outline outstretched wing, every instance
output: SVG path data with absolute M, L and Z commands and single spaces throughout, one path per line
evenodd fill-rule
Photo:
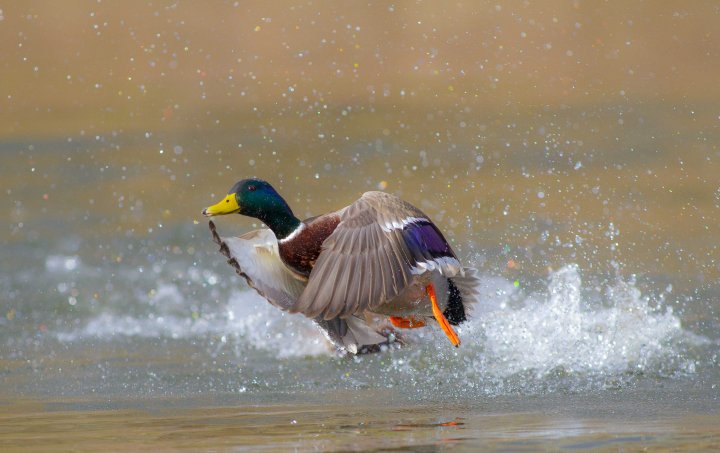
M 297 278 L 283 263 L 279 255 L 276 237 L 269 229 L 254 230 L 237 237 L 219 237 L 214 222 L 210 221 L 209 225 L 214 242 L 220 246 L 220 252 L 228 258 L 228 262 L 239 275 L 245 278 L 249 286 L 253 288 L 273 305 L 283 310 L 288 310 L 295 306 L 305 286 L 305 281 Z M 354 354 L 373 351 L 381 345 L 395 342 L 377 331 L 376 326 L 369 324 L 366 320 L 356 317 L 344 319 L 326 320 L 316 317 L 314 320 L 316 324 L 336 347 L 344 349 Z
M 322 250 L 309 277 L 308 283 L 295 306 L 290 311 L 301 312 L 310 317 L 321 317 L 327 320 L 339 317 L 345 317 L 377 307 L 392 300 L 414 281 L 415 276 L 434 270 L 449 278 L 462 272 L 462 267 L 442 234 L 422 211 L 394 196 L 383 192 L 367 192 L 358 200 L 338 213 L 341 219 L 337 228 L 323 243 Z
M 220 247 L 220 252 L 228 258 L 228 263 L 235 268 L 236 272 L 247 280 L 248 285 L 256 290 L 273 305 L 283 310 L 287 310 L 293 307 L 304 289 L 305 283 L 297 279 L 292 273 L 282 262 L 279 256 L 277 241 L 271 230 L 267 229 L 254 230 L 237 237 L 222 238 L 218 235 L 214 222 L 210 221 L 209 226 L 214 240 Z

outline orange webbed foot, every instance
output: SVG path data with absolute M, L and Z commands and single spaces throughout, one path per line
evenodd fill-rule
M 392 316 L 388 318 L 393 325 L 398 328 L 408 329 L 424 327 L 427 324 L 421 319 L 413 316 L 405 317 L 396 317 Z

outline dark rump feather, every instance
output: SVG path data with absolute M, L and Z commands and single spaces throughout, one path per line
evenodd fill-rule
M 451 279 L 448 279 L 449 288 L 448 289 L 449 295 L 447 307 L 443 314 L 451 325 L 457 325 L 467 320 L 462 298 L 460 292 Z

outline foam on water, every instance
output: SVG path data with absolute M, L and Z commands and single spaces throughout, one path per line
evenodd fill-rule
M 662 296 L 644 296 L 633 282 L 619 279 L 607 287 L 599 300 L 585 300 L 581 275 L 577 266 L 569 265 L 550 274 L 545 289 L 526 294 L 504 278 L 487 276 L 483 279 L 482 302 L 472 309 L 470 320 L 458 329 L 463 344 L 459 349 L 452 348 L 440 330 L 434 327 L 403 332 L 409 344 L 404 348 L 386 353 L 391 361 L 357 358 L 358 367 L 375 367 L 385 380 L 395 375 L 398 380 L 434 380 L 439 362 L 464 376 L 463 380 L 477 383 L 520 376 L 540 380 L 560 374 L 564 376 L 613 376 L 631 373 L 694 373 L 695 359 L 685 356 L 688 345 L 703 343 L 703 339 L 683 329 L 678 315 L 664 303 Z M 231 291 L 214 312 L 196 316 L 183 315 L 177 308 L 187 304 L 186 297 L 170 282 L 158 286 L 154 296 L 153 311 L 143 316 L 117 315 L 102 313 L 91 319 L 81 328 L 57 335 L 61 341 L 70 342 L 85 339 L 110 339 L 122 336 L 216 339 L 215 344 L 232 344 L 239 358 L 251 349 L 264 351 L 263 355 L 280 361 L 298 357 L 334 355 L 324 338 L 308 318 L 280 312 L 252 290 Z
M 70 256 L 66 255 L 51 255 L 46 257 L 45 262 L 45 267 L 48 272 L 61 273 L 75 271 L 82 263 L 79 256 L 74 255 Z
M 183 339 L 217 337 L 222 342 L 234 341 L 235 343 L 272 352 L 278 358 L 327 355 L 332 351 L 323 336 L 310 319 L 281 312 L 269 304 L 253 290 L 235 291 L 231 292 L 227 303 L 222 310 L 203 316 L 185 316 L 178 314 L 177 306 L 185 303 L 185 298 L 174 284 L 160 284 L 152 300 L 157 312 L 142 317 L 109 313 L 103 313 L 93 318 L 81 328 L 68 332 L 60 332 L 57 336 L 59 340 L 69 342 L 87 339 L 102 339 L 107 340 L 120 336 L 134 336 L 147 338 L 164 337 Z
M 495 364 L 496 374 L 507 375 L 530 371 L 538 375 L 545 375 L 560 368 L 569 373 L 642 371 L 658 361 L 677 352 L 675 348 L 678 343 L 689 338 L 671 307 L 653 304 L 651 298 L 643 296 L 638 288 L 630 283 L 620 280 L 607 289 L 605 302 L 592 304 L 582 300 L 582 280 L 577 266 L 569 265 L 551 274 L 546 293 L 525 295 L 519 307 L 511 308 L 505 304 L 500 308 L 475 317 L 468 325 L 468 334 L 475 337 L 474 345 L 483 347 L 484 362 Z

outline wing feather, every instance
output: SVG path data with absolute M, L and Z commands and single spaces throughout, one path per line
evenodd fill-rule
M 332 319 L 338 316 L 342 312 L 344 311 L 348 285 L 352 280 L 351 276 L 355 261 L 354 259 L 349 259 L 346 266 L 340 267 L 338 266 L 336 285 L 334 285 L 332 295 L 330 299 L 331 303 L 325 310 L 323 314 L 327 319 Z
M 446 257 L 457 259 L 440 232 L 420 210 L 394 196 L 380 192 L 369 192 L 351 205 L 339 211 L 340 222 L 335 230 L 323 243 L 321 252 L 309 277 L 307 286 L 290 311 L 303 313 L 308 316 L 328 319 L 351 316 L 391 301 L 413 282 L 420 264 L 430 262 L 429 269 L 437 269 L 448 277 L 454 276 L 460 268 L 459 264 L 453 267 L 442 263 Z
M 209 226 L 214 242 L 220 246 L 220 252 L 228 258 L 228 262 L 240 276 L 245 278 L 249 286 L 253 288 L 273 305 L 283 310 L 296 310 L 297 300 L 302 293 L 306 283 L 291 272 L 281 260 L 275 235 L 268 229 L 255 230 L 236 237 L 221 237 L 218 233 L 214 222 L 210 221 Z M 362 348 L 373 348 L 381 344 L 390 344 L 392 341 L 376 331 L 375 327 L 363 319 L 353 316 L 342 319 L 336 318 L 331 320 L 315 317 L 314 321 L 327 337 L 336 347 L 345 349 L 353 353 L 362 353 Z M 337 289 L 340 298 L 345 298 L 350 290 Z M 351 275 L 356 272 L 352 266 L 343 275 Z M 347 279 L 347 284 L 355 284 L 356 279 Z M 363 265 L 359 259 L 354 265 L 358 267 Z M 323 272 L 331 271 L 335 268 L 325 268 Z M 344 276 L 337 280 L 343 281 Z
M 382 277 L 381 281 L 382 287 L 381 298 L 385 299 L 389 299 L 389 296 L 395 293 L 395 289 L 393 273 L 388 255 L 384 247 L 378 247 L 379 251 L 378 256 L 379 262 L 376 268 L 380 273 Z M 370 301 L 371 304 L 378 301 Z
M 232 265 L 238 274 L 246 279 L 248 285 L 256 290 L 272 304 L 283 310 L 287 310 L 293 308 L 298 297 L 302 294 L 305 283 L 294 276 L 282 262 L 279 255 L 277 244 L 274 234 L 269 229 L 256 230 L 246 233 L 239 237 L 220 237 L 216 230 L 214 223 L 210 222 L 209 226 L 215 243 L 220 244 L 220 250 L 228 259 L 228 263 Z
M 371 282 L 374 282 L 375 274 L 371 261 L 371 254 L 365 253 L 362 258 L 363 265 L 361 270 L 362 276 L 362 284 L 356 307 L 356 311 L 364 301 L 368 303 L 368 306 L 372 301 L 380 300 L 380 295 L 378 291 L 378 285 L 372 285 Z
M 359 254 L 353 262 L 353 268 L 350 275 L 355 277 L 349 279 L 347 290 L 345 297 L 346 303 L 346 310 L 349 312 L 355 313 L 359 306 L 359 302 L 362 298 L 363 287 L 365 279 L 363 272 L 365 256 Z M 354 294 L 358 295 L 360 297 L 350 297 Z

